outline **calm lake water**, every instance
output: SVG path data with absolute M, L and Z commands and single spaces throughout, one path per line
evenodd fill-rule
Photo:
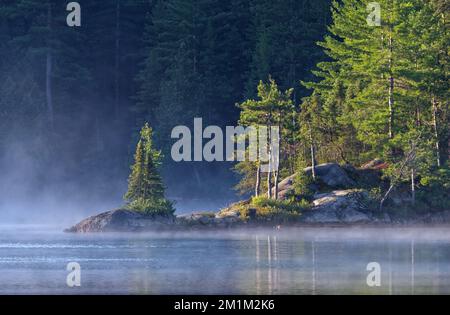
M 128 234 L 74 235 L 37 227 L 22 227 L 0 227 L 0 294 L 450 294 L 450 228 L 387 229 L 337 228 L 333 229 L 305 228 L 276 231 L 272 230 L 222 233 L 152 234 Z M 65 269 L 69 262 L 77 262 L 81 267 L 81 287 L 69 288 L 65 282 L 69 272 Z M 367 286 L 367 265 L 374 261 L 380 265 L 380 286 L 373 287 Z

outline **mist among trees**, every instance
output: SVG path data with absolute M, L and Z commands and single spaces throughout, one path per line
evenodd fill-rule
M 384 172 L 388 186 L 378 192 L 380 199 L 387 198 L 391 190 L 408 182 L 413 197 L 438 207 L 440 201 L 429 196 L 448 193 L 449 177 L 448 159 L 449 127 L 448 88 L 448 3 L 440 0 L 381 0 L 381 27 L 367 25 L 367 1 L 291 0 L 153 0 L 79 1 L 82 9 L 82 27 L 67 27 L 66 1 L 48 0 L 0 0 L 0 169 L 5 175 L 0 187 L 13 190 L 10 184 L 13 178 L 19 190 L 17 197 L 58 190 L 62 196 L 76 192 L 82 195 L 121 196 L 126 190 L 126 181 L 145 122 L 152 127 L 152 147 L 162 151 L 161 172 L 170 199 L 201 199 L 206 197 L 227 200 L 234 199 L 234 184 L 244 194 L 266 194 L 270 198 L 277 198 L 276 188 L 279 181 L 305 167 L 325 162 L 346 163 L 359 166 L 375 158 L 383 159 L 389 166 Z M 177 125 L 191 126 L 195 117 L 202 117 L 205 125 L 274 124 L 281 127 L 280 168 L 274 173 L 260 174 L 258 163 L 175 163 L 170 159 L 171 131 Z

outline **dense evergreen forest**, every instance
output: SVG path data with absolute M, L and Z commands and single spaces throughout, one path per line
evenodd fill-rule
M 233 198 L 232 186 L 238 182 L 237 189 L 245 194 L 267 190 L 270 198 L 279 180 L 307 166 L 330 162 L 359 166 L 375 158 L 385 161 L 387 166 L 383 171 L 388 185 L 377 192 L 382 200 L 398 185 L 410 185 L 412 196 L 441 195 L 431 201 L 442 207 L 450 188 L 449 151 L 448 60 L 448 3 L 444 0 L 379 0 L 382 24 L 375 26 L 367 24 L 367 1 L 355 0 L 332 1 L 328 0 L 149 0 L 79 1 L 82 9 L 82 27 L 67 27 L 66 0 L 0 0 L 0 166 L 9 179 L 16 179 L 15 171 L 27 170 L 27 186 L 42 189 L 62 182 L 99 194 L 109 195 L 115 182 L 125 182 L 141 128 L 147 121 L 152 127 L 155 146 L 163 152 L 163 177 L 171 198 Z M 277 124 L 281 129 L 281 166 L 274 174 L 260 174 L 258 163 L 175 163 L 170 159 L 171 129 L 178 125 L 192 126 L 194 117 L 202 117 L 204 125 Z
M 262 188 L 267 189 L 267 197 L 277 199 L 278 185 L 279 180 L 301 170 L 307 166 L 312 166 L 312 180 L 315 180 L 314 168 L 317 163 L 336 162 L 346 165 L 360 166 L 374 159 L 382 160 L 383 181 L 377 184 L 369 183 L 373 199 L 378 200 L 380 210 L 395 190 L 406 192 L 410 195 L 405 206 L 438 209 L 449 208 L 450 176 L 448 161 L 449 153 L 449 129 L 448 78 L 449 52 L 448 15 L 449 3 L 444 1 L 396 1 L 392 0 L 378 1 L 381 9 L 380 24 L 376 25 L 367 21 L 370 17 L 366 1 L 353 0 L 333 1 L 332 8 L 332 21 L 324 38 L 318 44 L 329 57 L 317 64 L 313 80 L 302 79 L 301 85 L 310 89 L 310 95 L 296 102 L 292 90 L 283 91 L 272 78 L 259 84 L 259 99 L 244 102 L 241 106 L 241 120 L 242 124 L 278 125 L 281 129 L 281 167 L 263 178 L 259 172 L 258 163 L 241 162 L 235 167 L 245 176 L 238 186 L 243 191 L 254 191 L 258 196 Z
M 234 193 L 231 187 L 235 182 L 230 163 L 176 164 L 170 161 L 170 130 L 178 124 L 191 125 L 194 117 L 203 117 L 204 124 L 235 125 L 240 111 L 234 104 L 255 95 L 258 81 L 272 75 L 284 87 L 296 86 L 297 100 L 306 95 L 306 90 L 298 85 L 299 80 L 311 77 L 310 71 L 324 54 L 314 43 L 325 34 L 330 18 L 329 1 L 322 1 L 180 0 L 158 1 L 153 0 L 81 1 L 81 27 L 66 26 L 66 0 L 0 0 L 0 118 L 0 141 L 2 165 L 9 178 L 17 179 L 12 169 L 30 169 L 27 182 L 18 184 L 41 188 L 64 182 L 82 190 L 90 186 L 99 194 L 111 195 L 111 186 L 118 182 L 120 187 L 115 193 L 118 197 L 123 193 L 139 130 L 145 120 L 154 128 L 157 146 L 164 150 L 164 177 L 172 197 L 202 198 L 206 196 L 230 198 Z M 211 175 L 223 178 L 218 185 Z M 180 178 L 189 180 L 189 188 Z

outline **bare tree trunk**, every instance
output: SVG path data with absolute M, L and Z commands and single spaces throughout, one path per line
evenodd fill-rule
M 379 209 L 380 213 L 382 211 L 384 203 L 387 199 L 395 187 L 398 181 L 398 180 L 402 178 L 404 173 L 405 167 L 409 164 L 415 159 L 415 147 L 416 143 L 412 142 L 411 147 L 411 149 L 406 156 L 399 169 L 398 174 L 397 176 L 391 179 L 391 183 L 389 188 L 380 202 Z M 420 140 L 421 136 L 419 135 L 418 139 L 416 141 Z
M 380 202 L 379 209 L 380 213 L 383 209 L 383 206 L 385 201 L 386 201 L 390 194 L 393 190 L 395 186 L 395 185 L 392 181 L 391 184 L 388 190 L 381 200 Z
M 279 188 L 279 170 L 276 170 L 275 173 L 275 180 L 274 178 L 275 182 L 274 184 L 275 186 L 275 190 L 274 197 L 277 201 L 278 200 Z
M 255 196 L 255 197 L 259 197 L 260 193 L 261 179 L 261 167 L 259 162 L 258 165 L 256 176 Z
M 279 136 L 275 138 L 278 142 L 278 144 L 276 152 L 272 152 L 273 162 L 274 168 L 275 166 L 274 175 L 274 187 L 275 185 L 274 198 L 276 200 L 278 200 L 279 188 L 279 170 L 280 164 L 279 160 L 280 156 L 280 152 L 282 144 L 282 139 L 279 139 Z M 279 113 L 279 119 L 278 130 L 281 130 L 281 113 Z M 272 145 L 272 141 L 271 144 L 269 145 Z
M 441 165 L 440 150 L 439 133 L 437 117 L 437 102 L 435 97 L 432 98 L 433 112 L 433 124 L 435 140 L 435 145 L 437 162 L 437 166 L 440 167 Z
M 52 29 L 52 8 L 50 0 L 47 7 L 47 25 L 49 33 L 48 36 L 49 38 L 47 46 L 46 59 L 46 100 L 48 116 L 50 127 L 53 131 L 54 125 L 54 108 L 53 104 L 52 83 L 52 71 L 53 61 L 50 40 Z
M 271 143 L 272 143 L 270 124 L 267 129 L 268 131 L 268 163 L 269 163 L 268 167 L 269 167 L 267 175 L 267 196 L 270 200 L 272 197 L 272 148 Z
M 310 143 L 311 156 L 312 172 L 312 176 L 315 181 L 316 179 L 316 162 L 315 153 L 314 142 L 313 140 L 311 127 L 311 125 L 309 129 Z
M 269 171 L 268 175 L 267 180 L 268 191 L 267 189 L 267 198 L 271 199 L 272 197 L 272 185 L 271 174 Z
M 272 166 L 272 158 L 271 149 L 269 149 L 269 170 L 267 174 L 267 196 L 270 200 L 272 197 L 272 174 L 271 170 Z
M 311 144 L 311 152 L 312 168 L 312 176 L 315 181 L 316 179 L 316 164 L 315 151 L 314 144 Z
M 411 142 L 411 163 L 410 161 L 411 169 L 411 199 L 412 205 L 415 205 L 415 177 L 416 175 L 415 173 L 416 169 L 415 171 L 416 147 L 416 142 L 415 144 L 412 140 Z
M 116 8 L 115 43 L 115 87 L 114 85 L 115 91 L 115 119 L 118 121 L 120 117 L 120 88 L 119 84 L 120 72 L 120 12 L 121 14 L 120 7 L 120 0 L 116 0 Z

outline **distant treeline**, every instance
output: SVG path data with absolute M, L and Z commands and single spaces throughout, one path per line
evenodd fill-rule
M 385 171 L 386 180 L 393 187 L 409 181 L 412 194 L 448 189 L 449 110 L 448 105 L 448 2 L 444 0 L 379 0 L 382 22 L 378 27 L 367 22 L 367 1 L 355 0 L 241 0 L 79 1 L 82 12 L 82 27 L 67 27 L 66 22 L 66 2 L 53 0 L 2 0 L 0 8 L 0 145 L 21 141 L 29 144 L 29 154 L 44 165 L 63 169 L 65 175 L 95 179 L 107 186 L 107 178 L 125 177 L 140 128 L 146 120 L 154 130 L 155 144 L 166 155 L 164 176 L 169 189 L 184 196 L 228 194 L 232 180 L 227 163 L 175 163 L 170 160 L 171 130 L 176 125 L 192 125 L 194 117 L 202 117 L 205 125 L 250 124 L 279 124 L 282 133 L 281 168 L 264 181 L 269 186 L 304 166 L 324 162 L 361 164 L 375 158 L 383 159 L 389 166 Z M 240 163 L 237 168 L 244 176 L 238 187 L 244 192 L 254 191 L 260 177 L 257 163 Z
M 67 177 L 97 178 L 97 184 L 102 184 L 106 178 L 125 177 L 140 128 L 145 120 L 154 128 L 156 144 L 166 155 L 166 181 L 171 189 L 181 182 L 172 178 L 171 173 L 187 176 L 192 185 L 186 193 L 190 196 L 194 190 L 201 195 L 205 193 L 231 194 L 229 187 L 233 180 L 228 164 L 190 164 L 176 165 L 168 158 L 171 143 L 170 132 L 175 125 L 191 125 L 194 117 L 202 117 L 205 123 L 218 125 L 235 124 L 240 112 L 235 104 L 256 95 L 259 80 L 265 80 L 271 75 L 282 88 L 294 87 L 295 91 L 292 96 L 297 104 L 308 91 L 299 85 L 300 80 L 312 79 L 311 71 L 316 63 L 325 56 L 315 43 L 322 38 L 330 21 L 330 0 L 160 0 L 125 0 L 109 1 L 81 0 L 81 27 L 67 27 L 67 1 L 55 0 L 0 0 L 0 144 L 19 143 L 19 139 L 26 144 L 30 154 L 42 167 L 42 181 L 51 176 L 47 169 L 61 169 Z M 208 181 L 212 182 L 211 173 L 223 176 L 223 185 L 208 185 Z

